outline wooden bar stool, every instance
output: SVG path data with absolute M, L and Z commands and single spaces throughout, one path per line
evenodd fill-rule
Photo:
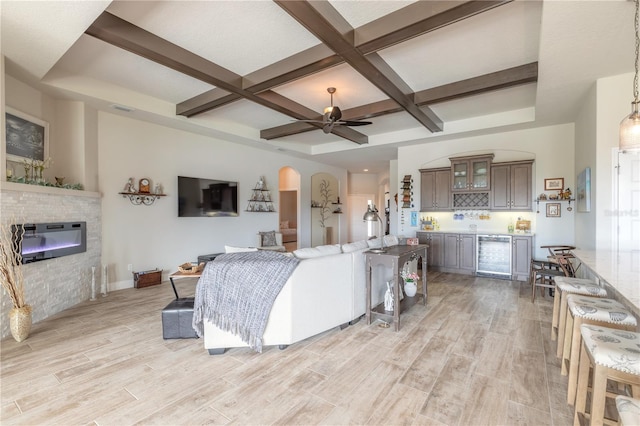
M 587 325 L 583 324 L 580 329 L 583 342 L 580 347 L 580 359 L 578 385 L 574 418 L 574 426 L 580 425 L 580 418 L 589 417 L 591 425 L 603 425 L 606 419 L 607 423 L 617 424 L 604 416 L 607 393 L 607 381 L 611 380 L 625 385 L 629 385 L 634 398 L 640 398 L 640 333 L 593 325 Z M 592 368 L 591 404 L 590 413 L 586 413 L 587 396 L 590 372 Z M 623 413 L 632 406 L 621 400 L 622 410 L 620 418 L 624 419 Z M 626 423 L 622 424 L 634 425 L 639 423 Z
M 578 364 L 582 339 L 580 331 L 581 325 L 587 324 L 623 330 L 634 330 L 637 324 L 636 318 L 620 303 L 612 299 L 587 297 L 573 294 L 569 294 L 567 298 L 568 312 L 566 321 L 561 370 L 562 375 L 566 375 L 568 370 L 568 384 L 567 403 L 573 405 L 575 401 L 577 384 Z
M 593 297 L 606 297 L 607 293 L 605 289 L 599 286 L 595 281 L 587 279 L 568 277 L 558 277 L 555 279 L 556 287 L 556 291 L 554 295 L 554 301 L 552 322 L 551 339 L 554 340 L 558 339 L 558 342 L 563 342 L 565 324 L 567 307 L 566 296 L 569 294 L 576 294 Z M 562 356 L 562 344 L 558 343 L 557 348 L 557 357 Z
M 616 407 L 619 415 L 619 419 L 618 424 L 622 426 L 627 426 L 640 425 L 640 399 L 637 399 L 621 395 L 616 396 Z
M 538 287 L 544 288 L 555 289 L 555 278 L 565 276 L 564 272 L 554 264 L 548 261 L 531 259 L 529 280 L 532 287 L 532 303 L 535 302 L 536 291 Z

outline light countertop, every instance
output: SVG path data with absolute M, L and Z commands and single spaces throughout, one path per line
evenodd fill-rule
M 439 230 L 430 231 L 428 230 L 419 230 L 415 232 L 420 233 L 448 233 L 480 235 L 495 235 L 518 236 L 532 236 L 536 233 L 518 233 L 520 232 L 508 233 L 503 231 L 491 230 L 483 230 L 471 231 L 468 229 L 462 229 L 458 230 L 454 229 L 441 229 Z
M 621 300 L 628 308 L 632 309 L 637 317 L 640 317 L 640 252 L 623 252 L 599 250 L 595 251 L 591 250 L 572 250 L 573 254 L 586 266 L 599 278 L 610 286 L 626 300 Z

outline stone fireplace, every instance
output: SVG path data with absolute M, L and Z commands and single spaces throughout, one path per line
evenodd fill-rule
M 73 252 L 61 257 L 54 257 L 47 254 L 41 254 L 41 261 L 29 262 L 22 265 L 25 282 L 25 290 L 26 302 L 33 307 L 34 331 L 37 331 L 37 322 L 49 317 L 81 302 L 88 300 L 90 296 L 91 268 L 96 266 L 96 280 L 100 283 L 101 263 L 101 201 L 99 193 L 4 182 L 0 182 L 0 203 L 1 219 L 4 224 L 49 224 L 49 231 L 55 232 L 72 231 L 65 235 L 72 240 L 72 245 L 77 245 L 78 228 L 71 225 L 84 223 L 85 251 L 79 250 L 79 247 L 71 248 Z M 8 312 L 12 308 L 10 298 L 3 295 L 0 313 L 2 320 L 1 335 L 3 339 L 10 334 L 9 329 Z M 32 229 L 33 235 L 40 234 L 34 241 L 41 241 L 42 233 Z M 70 223 L 68 230 L 60 227 L 62 223 Z

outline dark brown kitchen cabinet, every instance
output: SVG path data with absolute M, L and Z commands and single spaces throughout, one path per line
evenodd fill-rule
M 424 169 L 420 170 L 421 176 L 421 184 L 420 199 L 421 211 L 439 211 L 451 209 L 451 197 L 450 184 L 451 168 L 443 168 L 441 169 Z
M 496 211 L 504 210 L 531 211 L 533 198 L 532 193 L 532 161 L 521 161 L 509 163 L 494 163 L 491 168 L 491 210 Z

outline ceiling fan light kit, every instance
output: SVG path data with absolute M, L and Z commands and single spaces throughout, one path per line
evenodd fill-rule
M 623 119 L 620 124 L 620 132 L 619 149 L 622 151 L 633 151 L 640 150 L 640 122 L 638 80 L 639 76 L 640 36 L 639 24 L 640 16 L 640 0 L 635 0 L 635 18 L 634 22 L 635 32 L 635 65 L 634 88 L 634 100 L 631 104 L 632 108 L 631 114 Z

